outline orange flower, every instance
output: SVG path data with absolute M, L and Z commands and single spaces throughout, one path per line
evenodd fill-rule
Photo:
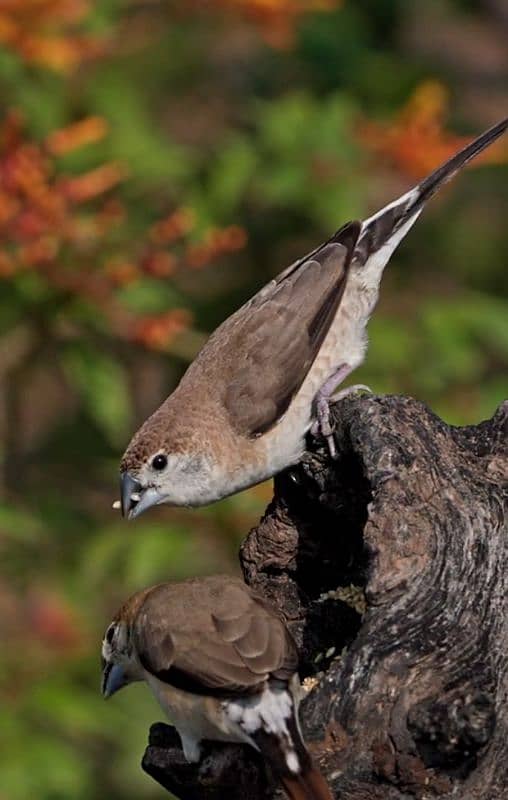
M 146 317 L 136 322 L 131 333 L 131 338 L 136 341 L 151 349 L 162 350 L 166 350 L 175 336 L 190 327 L 192 317 L 190 312 L 185 309 L 175 309 L 164 314 L 155 316 Z
M 341 0 L 218 0 L 218 4 L 230 10 L 237 11 L 257 25 L 264 39 L 272 46 L 278 48 L 285 48 L 291 45 L 294 37 L 294 31 L 300 17 L 309 12 L 325 12 L 333 9 L 341 5 Z
M 54 237 L 48 236 L 42 236 L 34 241 L 21 247 L 18 252 L 18 256 L 26 267 L 37 266 L 53 262 L 58 252 L 58 244 Z
M 19 211 L 19 201 L 6 192 L 0 191 L 0 227 L 8 224 Z
M 176 271 L 178 264 L 176 257 L 168 252 L 162 251 L 158 251 L 150 253 L 143 258 L 141 264 L 144 273 L 153 277 L 160 278 L 167 278 Z
M 203 241 L 189 246 L 185 254 L 185 259 L 188 265 L 195 270 L 203 267 L 223 254 L 236 251 L 244 247 L 247 240 L 247 234 L 244 229 L 236 225 L 232 225 L 223 229 L 211 228 L 206 233 Z
M 195 221 L 195 216 L 193 210 L 186 208 L 182 208 L 177 210 L 166 218 L 155 223 L 150 230 L 150 236 L 154 242 L 161 244 L 172 242 L 186 234 L 194 227 Z
M 36 271 L 49 289 L 61 295 L 79 298 L 94 306 L 108 324 L 112 335 L 136 340 L 155 349 L 166 349 L 174 336 L 191 324 L 190 313 L 181 308 L 158 316 L 137 317 L 122 304 L 122 296 L 116 290 L 147 276 L 158 279 L 168 279 L 184 265 L 205 266 L 220 254 L 241 248 L 246 240 L 245 231 L 237 226 L 210 230 L 201 244 L 190 245 L 185 235 L 194 227 L 194 214 L 190 209 L 180 208 L 153 225 L 145 235 L 135 239 L 128 255 L 111 249 L 115 244 L 115 236 L 110 236 L 112 229 L 126 218 L 126 209 L 114 194 L 104 201 L 103 195 L 113 190 L 126 174 L 122 164 L 106 163 L 84 174 L 71 177 L 60 172 L 55 156 L 102 137 L 108 128 L 101 118 L 91 117 L 50 134 L 42 144 L 25 140 L 21 115 L 10 112 L 0 129 L 0 279 L 7 280 L 23 269 Z M 178 244 L 178 250 L 173 252 L 154 246 L 154 240 L 159 244 Z M 90 200 L 94 201 L 93 208 L 86 207 Z
M 102 165 L 76 178 L 67 178 L 61 182 L 61 189 L 64 195 L 75 202 L 81 202 L 86 201 L 101 195 L 115 186 L 126 177 L 127 171 L 123 165 L 117 162 L 113 162 Z
M 198 244 L 194 245 L 190 245 L 187 249 L 185 256 L 186 262 L 189 267 L 193 269 L 198 269 L 204 267 L 210 260 L 210 248 L 205 244 Z
M 247 233 L 244 228 L 237 225 L 232 225 L 225 228 L 222 233 L 221 242 L 222 247 L 224 250 L 233 252 L 241 249 L 247 244 Z
M 369 121 L 362 123 L 359 132 L 363 143 L 373 152 L 387 157 L 400 171 L 414 180 L 420 179 L 470 141 L 470 137 L 459 136 L 446 131 L 445 124 L 449 101 L 449 94 L 445 87 L 435 81 L 429 81 L 420 85 L 400 112 L 394 122 L 388 125 Z M 499 141 L 473 162 L 473 164 L 506 162 L 508 155 L 508 147 L 505 142 Z
M 5 46 L 15 51 L 24 59 L 58 71 L 69 71 L 75 68 L 86 59 L 93 57 L 104 50 L 104 42 L 97 37 L 84 36 L 74 29 L 85 19 L 91 5 L 85 0 L 3 0 L 0 9 L 0 42 Z
M 90 116 L 80 121 L 53 132 L 46 138 L 46 146 L 49 152 L 54 155 L 62 155 L 85 145 L 96 142 L 104 138 L 108 131 L 108 124 L 105 119 L 97 116 Z
M 124 261 L 120 262 L 111 262 L 107 264 L 106 269 L 108 275 L 114 285 L 119 287 L 128 285 L 140 279 L 139 270 L 135 264 Z

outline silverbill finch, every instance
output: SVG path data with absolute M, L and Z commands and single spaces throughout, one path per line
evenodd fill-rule
M 193 507 L 208 504 L 262 481 L 299 461 L 305 450 L 306 435 L 310 429 L 323 433 L 334 456 L 334 442 L 329 421 L 329 404 L 338 385 L 364 360 L 367 347 L 367 324 L 377 302 L 382 273 L 393 252 L 415 222 L 429 199 L 454 175 L 507 130 L 507 118 L 481 135 L 405 194 L 364 221 L 349 222 L 324 243 L 281 273 L 232 315 L 210 337 L 174 391 L 134 435 L 121 461 L 121 506 L 123 515 L 132 519 L 157 503 Z M 359 387 L 351 387 L 334 396 L 338 397 Z
M 185 757 L 190 762 L 199 762 L 203 740 L 247 744 L 261 753 L 281 781 L 291 800 L 333 800 L 325 780 L 314 764 L 303 741 L 298 720 L 299 683 L 297 674 L 298 656 L 296 646 L 282 619 L 268 603 L 238 579 L 226 576 L 211 576 L 177 583 L 166 583 L 138 592 L 121 607 L 106 631 L 102 645 L 102 694 L 107 698 L 129 683 L 144 680 L 179 733 Z

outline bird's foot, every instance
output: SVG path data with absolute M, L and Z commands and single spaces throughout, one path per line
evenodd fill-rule
M 330 456 L 334 461 L 337 457 L 337 453 L 332 428 L 330 422 L 330 398 L 318 395 L 316 402 L 316 412 L 317 418 L 313 424 L 310 432 L 314 436 L 322 435 L 326 440 Z
M 358 392 L 364 392 L 372 394 L 373 393 L 369 386 L 362 384 L 357 384 L 350 386 L 346 387 L 335 394 L 329 399 L 330 405 L 338 402 L 351 394 L 354 394 Z
M 311 427 L 311 434 L 314 436 L 321 434 L 326 440 L 330 456 L 334 461 L 337 457 L 337 453 L 332 428 L 330 421 L 330 406 L 351 394 L 361 391 L 371 392 L 370 388 L 363 384 L 357 384 L 343 389 L 336 393 L 335 390 L 338 386 L 350 373 L 353 369 L 347 364 L 343 364 L 336 371 L 324 384 L 316 396 L 315 404 L 316 412 L 316 419 Z
M 311 433 L 314 437 L 320 434 L 326 439 L 330 455 L 332 459 L 337 459 L 337 454 L 330 421 L 330 399 L 335 390 L 351 371 L 352 368 L 347 364 L 342 364 L 337 369 L 328 379 L 323 385 L 317 394 L 315 399 L 316 419 L 311 428 Z

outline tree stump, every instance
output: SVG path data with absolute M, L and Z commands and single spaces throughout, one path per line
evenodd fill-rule
M 337 798 L 344 800 L 458 800 L 506 800 L 508 794 L 508 540 L 506 521 L 508 470 L 508 402 L 502 405 L 491 420 L 472 427 L 457 428 L 446 425 L 422 404 L 405 397 L 352 396 L 343 400 L 333 410 L 338 459 L 332 462 L 322 444 L 310 441 L 306 460 L 275 478 L 273 499 L 259 525 L 251 531 L 240 550 L 245 579 L 284 612 L 301 650 L 301 675 L 308 690 L 301 707 L 302 728 L 308 744 Z M 259 800 L 284 796 L 253 751 L 248 747 L 211 745 L 198 768 L 185 763 L 176 733 L 169 725 L 154 725 L 142 767 L 182 800 Z

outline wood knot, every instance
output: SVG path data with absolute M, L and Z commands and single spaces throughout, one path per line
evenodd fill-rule
M 444 699 L 431 698 L 413 707 L 408 714 L 408 727 L 411 732 L 421 758 L 427 767 L 433 767 L 462 778 L 476 767 L 478 751 L 488 743 L 494 731 L 496 718 L 493 698 L 485 692 L 472 690 Z

